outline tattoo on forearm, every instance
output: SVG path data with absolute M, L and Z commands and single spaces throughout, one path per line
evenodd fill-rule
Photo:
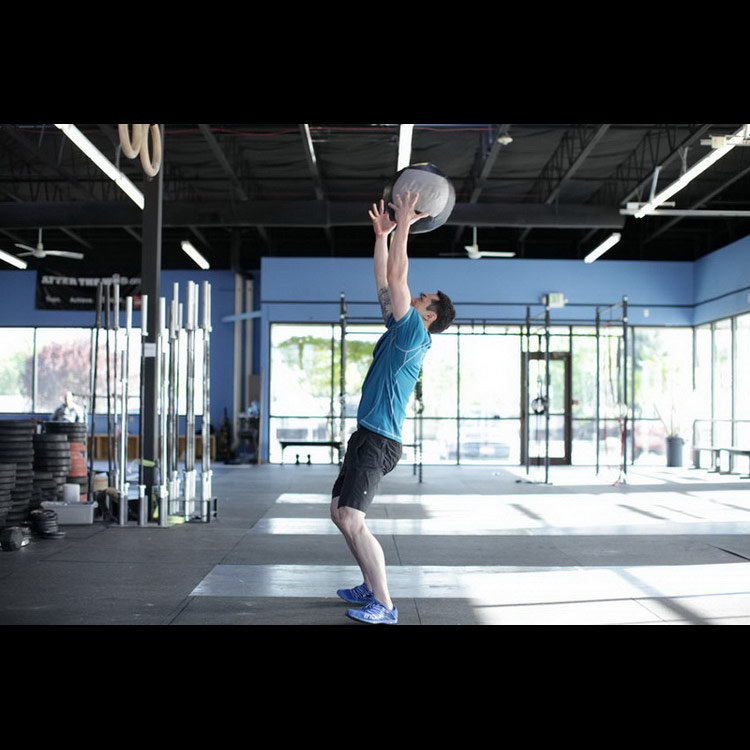
M 387 286 L 383 286 L 378 292 L 378 296 L 384 320 L 387 321 L 388 317 L 391 313 L 391 300 L 389 290 Z

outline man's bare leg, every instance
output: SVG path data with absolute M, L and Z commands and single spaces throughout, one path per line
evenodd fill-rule
M 338 507 L 339 497 L 334 497 L 331 504 L 330 511 L 331 518 L 336 526 L 338 527 L 344 537 L 350 551 L 361 570 L 364 582 L 372 592 L 372 582 L 368 577 L 367 571 L 364 568 L 350 539 L 344 531 L 339 520 L 339 509 Z
M 344 506 L 336 509 L 334 521 L 343 534 L 351 551 L 358 563 L 363 573 L 364 579 L 377 600 L 392 610 L 393 604 L 388 591 L 384 554 L 381 546 L 365 524 L 365 513 L 356 509 Z

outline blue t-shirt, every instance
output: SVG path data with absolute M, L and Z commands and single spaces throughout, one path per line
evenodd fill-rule
M 391 314 L 386 324 L 386 331 L 377 342 L 373 352 L 373 359 L 363 384 L 357 419 L 358 425 L 402 443 L 401 431 L 408 402 L 417 381 L 424 357 L 431 345 L 431 337 L 416 309 L 412 305 L 406 315 L 396 322 Z

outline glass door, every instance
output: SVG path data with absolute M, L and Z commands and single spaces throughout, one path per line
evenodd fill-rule
M 543 352 L 525 352 L 522 358 L 522 411 L 521 448 L 522 464 L 543 465 L 547 456 L 551 465 L 570 465 L 572 432 L 571 411 L 571 358 L 569 352 L 550 352 L 548 363 Z

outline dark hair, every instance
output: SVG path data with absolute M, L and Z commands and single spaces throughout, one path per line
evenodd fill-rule
M 437 290 L 438 300 L 429 305 L 427 309 L 436 313 L 437 317 L 431 324 L 427 330 L 431 333 L 441 333 L 450 326 L 455 316 L 455 311 L 454 306 L 450 298 L 441 291 Z

